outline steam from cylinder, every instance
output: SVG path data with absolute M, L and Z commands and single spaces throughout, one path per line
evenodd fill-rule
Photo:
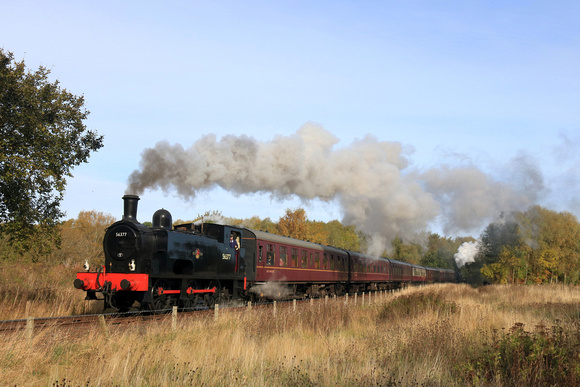
M 507 210 L 521 210 L 533 203 L 544 184 L 531 161 L 524 159 L 518 161 L 523 167 L 513 172 L 521 178 L 511 180 L 530 182 L 525 186 L 517 186 L 495 180 L 474 167 L 450 168 L 435 168 L 422 172 L 411 169 L 401 143 L 381 141 L 369 134 L 346 147 L 337 147 L 339 139 L 318 125 L 308 124 L 289 137 L 279 135 L 269 142 L 263 142 L 244 135 L 240 136 L 228 135 L 218 140 L 215 135 L 206 135 L 189 147 L 161 142 L 143 152 L 139 168 L 130 175 L 127 192 L 141 194 L 147 189 L 160 189 L 168 193 L 174 191 L 184 200 L 193 200 L 201 192 L 218 186 L 235 194 L 268 193 L 280 199 L 296 196 L 304 200 L 315 199 L 334 201 L 340 205 L 344 224 L 356 225 L 358 229 L 372 237 L 370 252 L 380 254 L 394 237 L 410 238 L 428 229 L 429 224 L 437 219 L 446 232 L 466 232 Z

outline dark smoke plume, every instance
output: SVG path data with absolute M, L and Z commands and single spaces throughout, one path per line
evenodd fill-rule
M 296 196 L 304 200 L 317 198 L 327 201 L 335 201 L 340 205 L 343 215 L 343 223 L 356 225 L 360 231 L 372 236 L 371 253 L 381 253 L 395 236 L 410 238 L 425 230 L 436 218 L 443 223 L 445 231 L 469 231 L 487 219 L 495 217 L 501 211 L 526 208 L 535 199 L 506 184 L 496 181 L 475 168 L 447 169 L 432 169 L 423 173 L 408 171 L 409 161 L 403 154 L 401 143 L 381 141 L 369 135 L 345 148 L 337 148 L 338 139 L 320 126 L 307 124 L 295 134 L 288 136 L 276 136 L 271 142 L 262 142 L 247 136 L 224 136 L 220 141 L 213 135 L 204 136 L 188 148 L 161 142 L 143 152 L 139 168 L 130 175 L 127 193 L 141 194 L 147 189 L 160 189 L 168 193 L 174 190 L 185 200 L 192 200 L 201 192 L 218 186 L 235 194 L 268 193 L 280 199 Z

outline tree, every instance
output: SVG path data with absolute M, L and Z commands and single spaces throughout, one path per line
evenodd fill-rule
M 359 235 L 357 234 L 355 226 L 345 226 L 337 220 L 332 220 L 326 224 L 326 228 L 328 235 L 328 239 L 327 244 L 333 246 L 353 251 L 361 251 L 361 241 Z
M 428 242 L 427 251 L 420 261 L 421 265 L 438 268 L 457 269 L 457 265 L 454 258 L 454 255 L 457 251 L 460 245 L 464 242 L 466 238 L 456 238 L 456 240 L 452 240 L 451 238 L 442 237 L 435 233 L 431 233 L 428 238 Z
M 103 138 L 95 132 L 88 130 L 83 122 L 89 113 L 84 107 L 84 97 L 76 96 L 61 88 L 58 80 L 52 83 L 47 79 L 51 71 L 41 66 L 36 72 L 26 71 L 24 61 L 16 62 L 12 53 L 0 50 L 0 147 L 2 151 L 0 155 L 0 235 L 7 235 L 12 242 L 27 250 L 40 240 L 46 240 L 43 236 L 54 235 L 54 227 L 64 215 L 59 206 L 64 194 L 67 177 L 71 176 L 71 168 L 87 161 L 91 152 L 103 147 Z
M 519 216 L 521 232 L 527 244 L 533 246 L 533 252 L 531 256 L 531 263 L 533 267 L 534 282 L 549 282 L 561 280 L 568 282 L 573 282 L 577 280 L 580 269 L 580 224 L 573 214 L 566 212 L 557 212 L 546 209 L 540 206 L 534 206 Z
M 243 223 L 248 228 L 267 232 L 276 234 L 278 230 L 277 224 L 273 222 L 269 217 L 263 220 L 258 217 L 259 216 L 254 216 L 254 217 L 244 220 Z
M 469 265 L 462 271 L 465 277 L 480 283 L 483 279 L 477 272 L 491 282 L 512 283 L 543 283 L 563 281 L 567 283 L 576 283 L 580 276 L 580 224 L 575 216 L 567 212 L 557 212 L 546 209 L 540 206 L 532 206 L 525 212 L 514 212 L 508 217 L 502 217 L 500 221 L 489 225 L 481 235 L 482 245 L 473 263 Z
M 114 216 L 102 212 L 92 211 L 81 211 L 76 219 L 69 219 L 60 226 L 62 242 L 62 248 L 53 253 L 53 258 L 66 266 L 75 265 L 80 266 L 87 260 L 91 267 L 104 264 L 103 239 L 106 228 L 116 221 Z
M 391 245 L 393 249 L 392 254 L 392 258 L 401 261 L 413 264 L 418 264 L 421 260 L 422 250 L 421 246 L 416 243 L 406 243 L 398 236 L 391 241 Z
M 280 218 L 278 224 L 279 234 L 293 238 L 304 240 L 310 240 L 310 231 L 308 227 L 306 211 L 303 208 L 299 208 L 294 210 L 288 209 L 286 210 L 286 214 Z

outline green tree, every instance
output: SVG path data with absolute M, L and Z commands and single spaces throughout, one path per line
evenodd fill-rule
M 418 264 L 421 260 L 422 253 L 422 249 L 420 245 L 415 243 L 405 243 L 401 238 L 397 236 L 391 241 L 391 245 L 393 249 L 392 254 L 392 258 L 401 261 L 414 264 Z
M 272 220 L 268 217 L 262 220 L 257 216 L 252 217 L 252 218 L 244 220 L 243 224 L 247 227 L 251 229 L 263 231 L 276 234 L 278 232 L 278 228 L 276 223 L 272 222 Z
M 438 268 L 457 269 L 457 267 L 454 256 L 460 246 L 467 238 L 457 238 L 453 240 L 450 238 L 442 237 L 435 233 L 429 235 L 428 240 L 428 247 L 427 251 L 420 261 L 421 265 Z
M 506 282 L 507 274 L 507 268 L 504 269 L 499 262 L 500 256 L 504 248 L 520 246 L 522 242 L 519 230 L 518 222 L 512 217 L 508 218 L 502 215 L 498 221 L 490 224 L 482 233 L 481 238 L 482 242 L 474 263 L 470 265 L 466 265 L 466 271 L 473 270 L 479 271 L 485 278 L 478 278 L 477 283 L 486 280 L 491 282 L 500 280 Z M 466 273 L 466 279 L 472 275 Z M 473 275 L 474 279 L 478 276 Z
M 35 72 L 26 71 L 24 61 L 16 62 L 12 53 L 0 49 L 0 150 L 0 234 L 6 235 L 24 251 L 44 241 L 47 245 L 51 245 L 50 237 L 55 235 L 55 226 L 64 215 L 59 206 L 65 190 L 67 177 L 71 176 L 71 168 L 87 161 L 91 152 L 103 147 L 102 137 L 87 129 L 83 122 L 89 113 L 84 107 L 84 97 L 76 96 L 61 88 L 58 81 L 48 82 L 50 71 L 42 66 Z
M 353 251 L 361 251 L 361 242 L 358 234 L 357 234 L 355 226 L 344 226 L 339 220 L 333 220 L 328 222 L 325 227 L 327 231 L 328 235 L 328 239 L 327 244 L 333 246 Z

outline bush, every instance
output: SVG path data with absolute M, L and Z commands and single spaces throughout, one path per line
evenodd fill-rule
M 415 317 L 429 311 L 436 313 L 443 314 L 455 313 L 457 309 L 456 303 L 447 301 L 440 294 L 433 292 L 422 292 L 408 295 L 404 295 L 396 298 L 391 302 L 383 306 L 378 315 L 379 321 L 389 320 L 393 318 L 410 317 Z
M 467 365 L 458 366 L 462 375 L 466 375 L 464 380 L 471 385 L 478 385 L 492 383 L 511 386 L 580 385 L 580 360 L 578 350 L 580 343 L 580 332 L 577 325 L 572 329 L 566 330 L 557 325 L 548 330 L 543 326 L 537 326 L 534 332 L 525 332 L 523 323 L 516 323 L 509 331 L 499 334 L 495 330 L 491 336 L 491 340 L 482 350 L 482 354 L 470 358 Z

